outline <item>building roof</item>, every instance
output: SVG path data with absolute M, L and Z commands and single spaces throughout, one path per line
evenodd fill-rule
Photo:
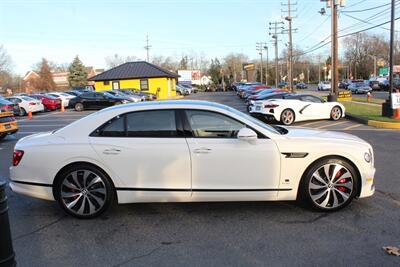
M 128 62 L 101 73 L 88 79 L 90 81 L 118 80 L 127 79 L 149 78 L 162 77 L 176 78 L 179 76 L 174 73 L 162 68 L 150 63 L 143 61 L 137 61 L 135 62 Z

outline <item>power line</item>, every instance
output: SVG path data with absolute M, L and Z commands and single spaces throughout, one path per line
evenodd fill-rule
M 372 25 L 374 24 L 368 21 L 363 20 L 353 16 L 346 14 L 342 14 L 344 15 L 351 18 L 364 23 Z M 387 30 L 391 31 L 390 30 L 389 28 L 381 27 L 379 28 Z M 398 32 L 397 30 L 396 32 Z
M 390 21 L 386 21 L 377 25 L 372 26 L 358 31 L 338 36 L 338 38 L 341 38 L 356 34 L 363 32 L 368 31 L 372 29 L 380 27 L 388 23 L 390 23 Z M 300 56 L 311 53 L 321 48 L 326 46 L 331 43 L 331 41 L 323 43 L 323 40 L 317 45 L 319 46 L 314 48 L 298 54 L 294 55 L 295 56 Z M 394 19 L 399 21 L 400 17 L 398 17 Z M 321 46 L 319 44 L 324 43 Z
M 327 16 L 325 20 L 320 24 L 311 32 L 302 39 L 299 41 L 298 42 L 300 43 L 309 37 L 313 34 L 318 30 L 320 30 L 320 27 L 326 23 L 330 17 L 330 16 L 331 15 Z
M 362 12 L 376 9 L 386 6 L 390 5 L 392 3 L 389 3 L 385 4 L 373 7 L 360 10 L 352 10 L 347 11 L 345 10 L 340 12 L 343 13 L 347 13 Z M 398 2 L 397 0 L 396 2 Z
M 367 1 L 368 0 L 362 0 L 358 2 L 351 5 L 347 6 L 347 8 L 353 7 Z

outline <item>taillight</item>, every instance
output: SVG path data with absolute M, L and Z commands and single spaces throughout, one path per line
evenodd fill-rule
M 30 102 L 29 104 L 30 106 L 35 105 L 37 104 L 33 102 Z
M 4 107 L 6 110 L 13 109 L 13 107 L 9 105 L 5 105 Z
M 24 154 L 24 151 L 20 150 L 14 150 L 13 157 L 13 166 L 17 166 L 20 162 Z
M 263 107 L 268 108 L 275 108 L 280 106 L 276 104 L 275 104 L 268 104 Z

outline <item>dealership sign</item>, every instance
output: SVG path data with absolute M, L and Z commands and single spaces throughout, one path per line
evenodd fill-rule
M 391 98 L 392 108 L 395 109 L 399 109 L 400 107 L 400 93 L 393 93 L 391 94 Z

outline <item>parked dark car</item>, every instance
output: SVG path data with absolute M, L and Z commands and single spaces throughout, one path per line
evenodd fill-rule
M 347 83 L 349 82 L 344 81 L 340 81 L 338 85 L 338 88 L 343 89 L 347 89 L 349 84 Z
M 278 88 L 287 88 L 288 86 L 288 82 L 279 82 L 278 84 Z
M 296 89 L 307 89 L 308 88 L 307 84 L 304 83 L 304 82 L 300 82 L 296 84 Z
M 3 98 L 1 99 L 0 100 L 0 112 L 13 112 L 14 115 L 18 115 L 19 113 L 19 107 L 18 105 L 11 102 Z
M 78 96 L 82 94 L 83 93 L 85 92 L 81 91 L 65 91 L 64 93 L 75 96 Z
M 61 107 L 61 101 L 60 99 L 50 95 L 44 94 L 33 94 L 35 95 L 30 95 L 30 97 L 41 101 L 44 107 L 45 111 L 51 111 L 62 108 Z
M 379 81 L 377 80 L 369 80 L 369 87 L 373 88 L 371 89 L 374 90 L 381 90 Z
M 100 109 L 115 105 L 129 103 L 130 101 L 125 98 L 117 97 L 112 95 L 105 92 L 85 92 L 69 101 L 69 107 L 73 108 L 77 111 L 82 111 L 86 109 Z

